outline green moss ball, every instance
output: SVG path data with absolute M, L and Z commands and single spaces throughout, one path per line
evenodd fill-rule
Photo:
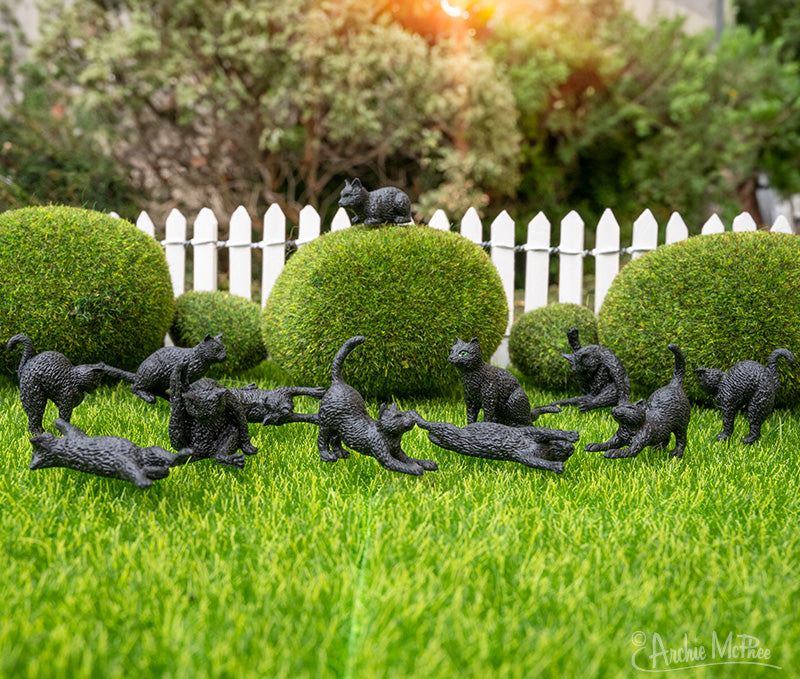
M 0 332 L 3 342 L 15 334 L 22 333 L 32 338 L 36 351 L 55 350 L 62 353 L 75 364 L 103 361 L 117 367 L 132 370 L 147 356 L 161 346 L 172 321 L 174 301 L 166 259 L 160 244 L 128 222 L 96 211 L 57 206 L 18 209 L 0 214 Z M 3 352 L 3 367 L 10 371 L 15 370 L 21 354 L 17 351 Z
M 456 233 L 439 231 L 425 226 L 402 226 L 368 229 L 358 226 L 320 236 L 294 254 L 277 280 L 266 306 L 261 327 L 270 357 L 282 366 L 298 384 L 329 385 L 332 358 L 346 338 L 363 334 L 368 340 L 349 355 L 345 367 L 345 379 L 366 396 L 377 396 L 439 393 L 452 389 L 460 380 L 457 372 L 448 362 L 449 351 L 456 338 L 478 337 L 487 360 L 498 347 L 507 324 L 508 310 L 500 277 L 488 256 L 480 247 Z
M 247 299 L 222 291 L 195 291 L 183 294 L 177 298 L 174 319 L 170 334 L 176 346 L 187 347 L 195 346 L 208 334 L 215 335 L 222 333 L 228 359 L 214 367 L 218 372 L 231 373 L 253 368 L 266 358 L 266 352 L 261 335 L 261 309 L 259 305 Z
M 694 374 L 694 367 L 706 367 L 727 370 L 736 362 L 749 359 L 764 363 L 775 348 L 785 347 L 800 358 L 800 238 L 793 235 L 763 232 L 729 233 L 700 236 L 659 248 L 626 265 L 614 281 L 599 312 L 598 329 L 601 342 L 616 352 L 625 365 L 633 382 L 649 392 L 671 380 L 673 361 L 666 344 L 673 342 L 680 346 L 686 358 L 688 370 L 684 388 L 691 399 L 707 402 L 709 397 L 701 389 Z M 779 404 L 797 404 L 800 400 L 800 360 L 790 369 L 780 360 Z
M 597 320 L 593 311 L 581 305 L 564 303 L 556 303 L 526 312 L 512 326 L 509 339 L 509 356 L 512 364 L 538 387 L 553 391 L 565 392 L 575 387 L 574 377 L 567 361 L 563 358 L 562 353 L 572 353 L 566 334 L 571 327 L 578 327 L 581 345 L 597 343 Z

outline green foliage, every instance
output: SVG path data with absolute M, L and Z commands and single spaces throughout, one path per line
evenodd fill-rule
M 104 362 L 125 369 L 134 369 L 138 363 L 160 346 L 172 320 L 174 306 L 170 278 L 164 254 L 158 243 L 127 222 L 95 211 L 49 205 L 9 211 L 0 215 L 0 331 L 3 342 L 14 334 L 23 333 L 32 338 L 36 351 L 55 350 L 63 353 L 74 363 Z M 5 352 L 2 365 L 7 370 L 16 369 L 19 353 Z
M 222 363 L 214 366 L 217 372 L 233 373 L 253 367 L 266 358 L 266 352 L 261 335 L 261 310 L 259 305 L 247 299 L 221 291 L 194 291 L 185 293 L 177 298 L 175 305 L 175 314 L 170 334 L 176 346 L 187 347 L 195 346 L 208 334 L 215 335 L 222 332 L 228 358 Z
M 582 345 L 597 343 L 597 320 L 593 311 L 581 305 L 562 303 L 555 303 L 524 313 L 512 326 L 509 339 L 509 356 L 514 366 L 534 384 L 538 387 L 551 390 L 567 390 L 575 383 L 568 362 L 560 354 L 572 352 L 565 334 L 572 327 L 578 327 Z
M 762 30 L 767 41 L 781 44 L 781 55 L 786 60 L 800 61 L 800 5 L 794 0 L 733 0 L 736 8 L 736 21 L 753 31 Z
M 493 265 L 481 248 L 456 233 L 436 231 L 425 226 L 370 228 L 356 227 L 327 234 L 302 247 L 289 261 L 274 286 L 265 309 L 262 328 L 268 352 L 299 384 L 329 385 L 332 358 L 343 342 L 353 335 L 365 335 L 368 342 L 352 352 L 345 366 L 345 379 L 364 394 L 375 395 L 434 393 L 450 389 L 458 380 L 458 373 L 448 364 L 449 351 L 457 336 L 464 338 L 478 337 L 487 360 L 500 344 L 509 313 L 500 279 Z
M 680 346 L 687 360 L 688 370 L 685 388 L 691 399 L 708 400 L 693 374 L 693 367 L 706 367 L 727 370 L 737 361 L 751 359 L 764 363 L 774 348 L 785 347 L 800 357 L 800 239 L 791 235 L 764 232 L 730 233 L 696 237 L 652 251 L 624 267 L 611 286 L 598 316 L 600 341 L 618 354 L 634 382 L 649 392 L 668 382 L 672 373 L 673 359 L 666 345 L 672 341 Z M 778 403 L 797 404 L 800 400 L 800 361 L 789 370 L 781 361 Z

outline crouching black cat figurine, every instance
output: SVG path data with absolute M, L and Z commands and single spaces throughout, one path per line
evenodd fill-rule
M 669 384 L 656 390 L 646 401 L 642 399 L 632 404 L 626 395 L 621 398 L 620 403 L 611 410 L 611 415 L 620 425 L 615 435 L 606 443 L 588 444 L 584 449 L 588 451 L 606 451 L 605 458 L 634 457 L 646 447 L 666 447 L 675 434 L 675 446 L 668 455 L 681 458 L 687 445 L 687 436 L 691 407 L 683 388 L 685 373 L 685 360 L 681 351 L 677 345 L 669 343 L 668 347 L 675 357 L 674 362 L 673 378 Z
M 566 332 L 573 354 L 561 354 L 568 362 L 584 395 L 552 402 L 554 406 L 576 405 L 582 413 L 603 407 L 617 405 L 622 398 L 630 398 L 630 381 L 623 364 L 614 352 L 606 347 L 594 344 L 581 347 L 578 327 L 572 327 Z
M 297 396 L 307 396 L 318 399 L 322 398 L 327 389 L 320 387 L 279 387 L 267 390 L 258 388 L 255 384 L 249 384 L 244 387 L 230 389 L 236 394 L 242 404 L 247 421 L 264 425 L 280 425 L 292 422 L 302 422 L 318 424 L 318 418 L 316 414 L 295 413 L 293 398 Z
M 749 433 L 741 440 L 746 444 L 752 444 L 760 438 L 762 426 L 774 408 L 775 396 L 779 386 L 778 359 L 782 358 L 791 366 L 794 361 L 794 354 L 786 348 L 778 348 L 771 353 L 766 366 L 752 360 L 741 361 L 735 364 L 726 372 L 720 370 L 698 367 L 695 372 L 702 388 L 714 395 L 715 406 L 721 410 L 724 427 L 717 437 L 718 441 L 728 439 L 733 433 L 734 421 L 738 412 L 746 407 L 749 424 Z
M 401 436 L 415 426 L 415 419 L 409 411 L 400 411 L 394 404 L 387 406 L 382 404 L 377 421 L 369 415 L 363 397 L 352 387 L 343 381 L 342 371 L 345 360 L 351 350 L 366 340 L 364 336 L 356 336 L 347 340 L 338 351 L 332 363 L 332 381 L 320 403 L 318 415 L 319 424 L 318 447 L 321 459 L 329 463 L 349 456 L 342 443 L 362 454 L 372 456 L 386 469 L 413 475 L 422 475 L 424 471 L 433 471 L 439 469 L 435 462 L 429 460 L 409 458 L 401 448 Z
M 410 224 L 414 222 L 411 216 L 411 201 L 406 193 L 395 187 L 385 187 L 370 191 L 363 187 L 359 179 L 355 178 L 352 182 L 346 181 L 345 188 L 341 191 L 338 205 L 346 209 L 351 215 L 351 223 L 355 224 L 359 223 L 367 225 L 396 224 Z
M 152 487 L 154 480 L 167 477 L 171 467 L 184 464 L 192 454 L 192 449 L 183 449 L 176 455 L 158 446 L 141 447 L 124 438 L 110 436 L 90 437 L 80 429 L 59 418 L 55 420 L 55 427 L 65 435 L 60 438 L 48 433 L 39 434 L 31 439 L 33 451 L 30 469 L 38 469 L 54 467 L 68 467 L 86 473 L 128 481 L 140 488 Z

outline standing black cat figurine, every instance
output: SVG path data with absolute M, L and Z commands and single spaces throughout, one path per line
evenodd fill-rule
M 474 338 L 467 343 L 457 338 L 448 358 L 449 362 L 460 371 L 467 414 L 467 423 L 477 422 L 478 415 L 482 408 L 484 421 L 516 426 L 530 426 L 540 413 L 556 413 L 562 410 L 556 406 L 543 406 L 531 409 L 530 402 L 526 393 L 515 376 L 505 369 L 486 363 L 483 359 L 478 339 Z
M 264 425 L 280 425 L 292 422 L 302 422 L 318 424 L 318 418 L 316 414 L 295 413 L 293 398 L 297 396 L 307 396 L 318 399 L 322 398 L 327 389 L 320 387 L 279 387 L 267 390 L 258 388 L 255 384 L 249 384 L 243 387 L 229 389 L 235 392 L 243 406 L 247 421 Z
M 786 348 L 778 348 L 771 353 L 766 366 L 752 360 L 739 361 L 726 372 L 719 370 L 700 367 L 695 369 L 701 387 L 714 395 L 714 404 L 721 410 L 723 421 L 723 428 L 717 437 L 718 441 L 728 439 L 733 433 L 734 421 L 738 412 L 746 407 L 749 424 L 749 433 L 741 440 L 747 445 L 759 440 L 761 433 L 761 427 L 774 408 L 775 396 L 779 386 L 778 359 L 782 358 L 791 366 L 794 361 L 794 354 Z
M 43 432 L 42 421 L 48 399 L 55 403 L 61 419 L 66 422 L 70 421 L 73 409 L 83 402 L 85 394 L 91 392 L 98 387 L 107 367 L 102 363 L 75 366 L 61 353 L 54 351 L 46 351 L 36 355 L 31 338 L 23 334 L 17 334 L 9 339 L 5 349 L 9 350 L 17 344 L 22 344 L 23 352 L 17 371 L 22 406 L 28 418 L 30 433 L 35 434 Z
M 345 359 L 351 350 L 366 340 L 364 336 L 356 336 L 347 340 L 338 351 L 332 363 L 332 383 L 321 400 L 318 412 L 319 424 L 318 448 L 322 461 L 331 462 L 348 457 L 349 453 L 342 447 L 342 443 L 362 454 L 372 456 L 386 469 L 413 475 L 422 475 L 424 471 L 433 471 L 439 469 L 434 461 L 409 458 L 401 448 L 401 436 L 415 426 L 415 419 L 409 411 L 399 411 L 395 405 L 382 405 L 377 421 L 369 415 L 363 397 L 354 388 L 344 382 L 342 372 Z
M 355 224 L 359 223 L 367 225 L 396 224 L 410 224 L 414 222 L 411 216 L 411 201 L 406 193 L 395 187 L 385 187 L 370 191 L 363 187 L 359 179 L 355 178 L 352 182 L 346 181 L 345 188 L 341 191 L 338 205 L 346 209 L 351 215 L 351 223 Z

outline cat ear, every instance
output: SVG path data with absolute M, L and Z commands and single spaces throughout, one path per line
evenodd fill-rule
M 644 409 L 646 405 L 646 400 L 644 399 L 638 399 L 634 404 L 636 407 Z
M 379 419 L 385 413 L 387 409 L 387 405 L 386 402 L 382 402 L 379 408 Z
M 221 333 L 217 335 L 212 339 L 214 339 L 221 342 L 222 340 L 223 334 Z
M 349 188 L 352 186 L 349 180 L 345 179 L 345 189 Z
M 212 335 L 209 333 L 210 334 L 206 334 L 203 341 L 208 341 L 212 339 Z
M 354 179 L 351 184 L 352 187 L 357 188 L 361 188 L 362 186 L 361 182 L 360 182 L 359 178 L 354 178 Z
M 470 341 L 469 343 L 472 344 L 478 344 L 479 342 L 477 337 L 473 337 Z

